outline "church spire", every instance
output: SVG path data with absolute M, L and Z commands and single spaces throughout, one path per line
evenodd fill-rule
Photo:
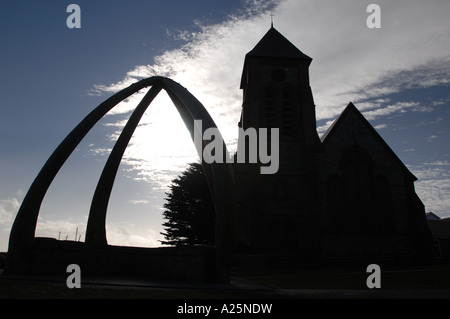
M 241 89 L 246 86 L 246 76 L 248 64 L 250 59 L 269 58 L 288 59 L 305 61 L 308 67 L 312 60 L 313 59 L 303 53 L 279 32 L 273 27 L 273 20 L 272 23 L 272 27 L 268 31 L 252 50 L 245 55 L 244 67 L 241 80 Z
M 263 36 L 263 37 L 251 51 L 246 54 L 246 58 L 251 57 L 268 57 L 290 59 L 299 59 L 311 61 L 312 59 L 308 56 L 303 53 L 279 32 L 273 27 Z

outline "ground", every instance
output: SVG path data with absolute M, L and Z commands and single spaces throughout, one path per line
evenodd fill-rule
M 381 266 L 381 289 L 369 289 L 366 284 L 366 280 L 369 275 L 364 267 L 342 267 L 311 269 L 285 269 L 249 271 L 243 270 L 234 270 L 231 285 L 186 284 L 150 281 L 133 278 L 82 278 L 82 287 L 78 289 L 68 289 L 65 283 L 65 278 L 24 278 L 0 276 L 0 299 L 79 299 L 90 299 L 94 298 L 109 299 L 228 299 L 250 298 L 255 299 L 413 299 L 450 299 L 450 264 L 435 264 L 423 266 Z

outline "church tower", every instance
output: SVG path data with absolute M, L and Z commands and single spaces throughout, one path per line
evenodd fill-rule
M 309 81 L 309 67 L 312 59 L 303 53 L 272 26 L 252 50 L 246 54 L 240 87 L 243 91 L 243 102 L 239 127 L 245 130 L 249 128 L 267 128 L 269 133 L 271 128 L 279 128 L 279 170 L 274 174 L 260 174 L 259 164 L 236 164 L 236 181 L 238 189 L 239 223 L 243 234 L 253 252 L 271 256 L 280 255 L 293 255 L 304 257 L 314 256 L 320 249 L 314 238 L 318 237 L 320 215 L 318 204 L 317 167 L 316 158 L 322 146 L 316 130 L 315 107 Z M 239 139 L 238 143 L 242 143 L 244 139 Z
M 309 66 L 312 60 L 309 56 L 305 55 L 280 33 L 273 26 L 251 51 L 246 54 L 240 87 L 243 91 L 243 106 L 240 127 L 246 128 L 251 127 L 258 128 L 262 127 L 273 128 L 280 128 L 280 141 L 294 141 L 303 137 L 307 140 L 309 147 L 313 144 L 319 145 L 320 141 L 316 131 L 315 108 L 309 82 Z
M 278 150 L 274 145 L 272 154 L 278 152 L 278 170 L 272 174 L 261 174 L 261 166 L 266 166 L 266 162 L 252 163 L 249 157 L 246 163 L 235 163 L 235 175 L 238 205 L 238 221 L 241 237 L 240 242 L 245 244 L 247 253 L 241 252 L 242 262 L 254 262 L 268 266 L 338 262 L 414 260 L 428 258 L 431 245 L 431 237 L 426 226 L 424 207 L 414 190 L 414 177 L 360 112 L 351 102 L 320 140 L 316 130 L 315 106 L 309 82 L 309 69 L 312 59 L 303 53 L 272 26 L 251 51 L 246 54 L 240 86 L 243 91 L 243 102 L 239 124 L 238 159 L 242 149 L 251 154 L 249 141 L 252 136 L 246 132 L 251 129 L 279 129 Z

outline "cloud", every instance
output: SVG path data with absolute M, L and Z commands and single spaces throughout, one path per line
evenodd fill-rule
M 9 234 L 15 217 L 20 207 L 20 200 L 14 197 L 11 198 L 0 200 L 0 252 L 7 251 L 7 247 L 9 239 Z
M 419 165 L 408 166 L 418 179 L 415 183 L 415 188 L 417 193 L 422 200 L 425 206 L 427 211 L 432 211 L 440 216 L 446 216 L 449 214 L 450 202 L 450 173 L 448 169 L 450 162 L 441 160 Z
M 160 245 L 160 241 L 162 237 L 159 232 L 151 228 L 141 228 L 129 222 L 118 222 L 113 225 L 107 223 L 107 234 L 108 242 L 113 245 L 122 245 L 148 247 L 156 247 Z M 63 240 L 77 240 L 84 241 L 85 232 L 87 220 L 87 215 L 80 221 L 70 219 L 60 219 L 49 217 L 44 214 L 40 214 L 38 220 L 36 230 L 36 237 L 48 237 Z M 8 199 L 0 200 L 0 252 L 5 252 L 8 248 L 9 234 L 15 217 L 20 207 L 20 202 L 18 198 L 13 197 Z M 144 205 L 149 203 L 149 200 L 140 200 L 130 200 L 133 205 Z
M 86 224 L 87 217 L 82 221 L 74 221 L 70 219 L 67 220 L 50 218 L 43 214 L 39 214 L 35 235 L 38 237 L 47 237 L 64 239 L 75 240 L 76 233 L 82 236 L 81 240 L 84 240 L 84 234 L 83 234 Z M 7 251 L 7 247 L 9 239 L 9 235 L 16 215 L 20 207 L 24 193 L 22 189 L 15 193 L 15 197 L 11 197 L 7 199 L 0 200 L 0 251 Z
M 445 160 L 445 161 L 440 160 L 436 160 L 436 161 L 424 163 L 424 165 L 437 166 L 450 166 L 450 162 Z
M 378 130 L 386 128 L 388 125 L 386 124 L 378 124 L 380 125 L 376 125 L 374 128 Z
M 383 78 L 373 84 L 374 90 L 388 90 L 387 93 L 396 93 L 404 90 L 420 88 L 426 88 L 438 85 L 444 85 L 450 83 L 449 73 L 450 69 L 450 62 L 448 58 L 433 58 L 431 55 L 426 63 L 417 66 L 413 65 L 408 69 L 393 71 L 388 72 Z M 441 101 L 437 101 L 437 103 L 433 103 L 433 106 L 439 105 Z
M 367 120 L 373 120 L 382 116 L 386 116 L 394 114 L 404 113 L 408 111 L 417 112 L 427 112 L 433 110 L 429 107 L 425 106 L 418 102 L 405 102 L 401 101 L 403 102 L 398 102 L 394 104 L 390 104 L 384 107 L 376 108 L 378 109 L 363 112 L 363 114 Z
M 352 1 L 341 1 L 333 3 L 324 1 L 317 1 L 308 8 L 301 2 L 296 3 L 287 1 L 283 2 L 285 7 L 283 21 L 291 25 L 295 25 L 289 17 L 298 15 L 298 27 L 290 30 L 292 34 L 289 38 L 308 54 L 314 58 L 311 67 L 311 83 L 316 104 L 317 119 L 335 118 L 350 101 L 355 102 L 378 98 L 409 88 L 426 87 L 449 82 L 449 24 L 439 11 L 450 5 L 435 1 L 432 6 L 418 1 L 379 1 L 382 11 L 382 28 L 378 30 L 368 29 L 364 24 L 365 4 Z M 419 18 L 417 12 L 422 12 L 423 16 Z M 296 34 L 292 30 L 299 30 Z
M 144 204 L 148 204 L 149 202 L 149 200 L 130 200 L 130 204 L 131 203 L 134 205 Z
M 57 219 L 49 218 L 42 214 L 40 214 L 37 223 L 35 237 L 47 237 L 54 238 L 62 240 L 79 240 L 84 241 L 85 230 L 86 226 L 86 220 L 80 221 L 74 221 L 71 219 Z
M 106 228 L 108 244 L 115 245 L 121 245 L 145 247 L 156 247 L 160 245 L 159 241 L 162 238 L 156 230 L 146 228 L 142 229 L 132 223 L 116 221 L 112 224 L 107 222 Z M 85 238 L 86 221 L 82 221 L 78 222 L 70 220 L 56 219 L 49 219 L 40 216 L 38 222 L 36 230 L 36 237 L 48 237 L 63 240 L 78 240 L 83 242 Z M 140 200 L 139 203 L 144 204 Z M 135 202 L 132 204 L 139 204 Z
M 107 223 L 107 236 L 108 244 L 113 245 L 117 245 L 121 246 L 125 245 L 129 246 L 146 247 L 156 247 L 160 246 L 160 240 L 162 240 L 162 236 L 156 230 L 152 229 L 145 229 L 143 230 L 131 223 L 125 222 L 115 223 L 114 225 Z
M 277 2 L 273 10 L 275 17 L 275 27 L 303 51 L 314 58 L 311 68 L 311 81 L 317 108 L 318 120 L 335 118 L 350 101 L 379 98 L 391 93 L 411 88 L 424 87 L 450 83 L 450 46 L 449 35 L 450 23 L 443 12 L 448 12 L 449 4 L 441 1 L 426 3 L 419 1 L 379 1 L 382 11 L 382 28 L 378 30 L 368 29 L 365 22 L 367 16 L 365 4 L 352 1 L 286 1 Z M 215 25 L 199 25 L 201 31 L 191 33 L 182 47 L 157 56 L 152 65 L 138 66 L 128 72 L 123 80 L 109 85 L 97 85 L 93 87 L 100 92 L 114 92 L 143 77 L 158 75 L 171 77 L 186 87 L 201 100 L 226 132 L 226 136 L 230 139 L 229 125 L 235 126 L 239 118 L 241 102 L 241 93 L 238 88 L 244 56 L 255 45 L 268 29 L 268 12 L 263 10 L 269 6 L 267 1 L 261 8 L 258 1 L 249 1 L 244 14 L 231 16 L 223 22 Z M 372 112 L 373 117 L 386 115 L 384 111 Z
M 5 200 L 0 200 L 0 225 L 6 225 L 10 226 L 14 217 L 19 209 L 20 208 L 20 204 L 17 198 L 10 198 Z
M 419 127 L 427 125 L 432 125 L 440 123 L 440 122 L 446 118 L 442 117 L 439 116 L 436 120 L 424 120 L 415 125 L 417 127 Z M 431 105 L 434 106 L 441 105 L 441 103 L 432 102 Z M 443 105 L 446 102 L 442 102 Z
M 316 106 L 316 116 L 321 125 L 316 129 L 322 134 L 351 100 L 368 120 L 384 119 L 407 112 L 429 112 L 446 101 L 440 100 L 425 104 L 411 99 L 392 102 L 388 95 L 409 90 L 450 84 L 450 20 L 447 16 L 450 11 L 450 2 L 437 0 L 425 2 L 420 0 L 396 1 L 381 0 L 376 2 L 381 6 L 381 29 L 369 29 L 366 25 L 368 3 L 350 0 L 334 1 L 328 0 L 312 1 L 285 0 L 274 2 L 246 1 L 246 7 L 240 12 L 228 17 L 221 23 L 210 25 L 197 24 L 198 31 L 193 32 L 186 30 L 167 34 L 182 41 L 180 48 L 167 51 L 155 58 L 152 64 L 137 66 L 125 74 L 123 79 L 116 83 L 95 85 L 92 90 L 95 94 L 109 94 L 143 78 L 158 75 L 169 77 L 183 85 L 201 101 L 210 113 L 221 131 L 228 145 L 234 145 L 237 137 L 237 129 L 242 103 L 242 92 L 238 90 L 245 54 L 253 48 L 270 27 L 268 7 L 274 14 L 274 26 L 303 52 L 313 58 L 310 68 L 310 80 Z M 180 162 L 188 160 L 168 155 L 157 155 L 142 151 L 143 142 L 158 134 L 154 122 L 143 117 L 142 134 L 136 132 L 124 157 L 124 163 L 137 172 L 135 178 L 161 183 L 168 183 L 163 178 L 165 171 L 173 174 L 185 167 Z M 431 179 L 432 165 L 418 168 L 420 173 L 428 177 L 418 182 L 417 187 L 426 200 L 428 206 L 450 207 L 439 185 L 448 191 L 448 179 L 441 173 L 440 180 Z M 122 104 L 110 114 L 123 114 L 133 109 L 136 101 L 134 96 Z M 155 151 L 164 148 L 160 145 L 176 144 L 173 139 L 143 149 Z M 174 154 L 182 154 L 181 147 L 192 142 L 180 137 L 179 148 Z M 161 119 L 165 123 L 170 123 L 172 127 L 183 127 L 182 122 Z M 164 109 L 174 108 L 166 101 L 160 101 L 157 108 Z M 187 133 L 180 131 L 171 133 L 176 137 Z M 432 134 L 427 140 L 433 141 L 437 136 Z M 425 193 L 427 188 L 432 189 L 430 194 Z M 158 163 L 156 158 L 164 160 Z

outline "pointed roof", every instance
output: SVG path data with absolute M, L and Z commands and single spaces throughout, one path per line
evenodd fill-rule
M 252 57 L 292 59 L 299 60 L 303 60 L 310 64 L 313 59 L 303 53 L 278 31 L 272 25 L 270 29 L 256 45 L 253 49 L 246 54 L 245 58 L 243 71 L 241 79 L 241 83 L 240 88 L 244 88 L 245 84 L 244 79 L 244 75 L 246 74 L 247 64 L 248 59 Z
M 432 212 L 428 212 L 427 214 L 426 212 L 426 218 L 427 220 L 440 221 L 441 219 L 442 218 L 438 216 Z
M 272 26 L 269 30 L 251 51 L 247 53 L 246 57 L 275 57 L 279 58 L 300 59 L 311 61 L 313 59 L 303 53 L 279 32 Z
M 375 129 L 355 106 L 351 101 L 348 105 L 336 120 L 332 124 L 328 129 L 320 138 L 323 146 L 327 143 L 344 121 L 345 118 L 350 114 L 354 114 L 364 125 L 368 130 L 379 142 L 406 173 L 410 177 L 412 181 L 416 181 L 417 179 L 409 170 L 384 140 Z

